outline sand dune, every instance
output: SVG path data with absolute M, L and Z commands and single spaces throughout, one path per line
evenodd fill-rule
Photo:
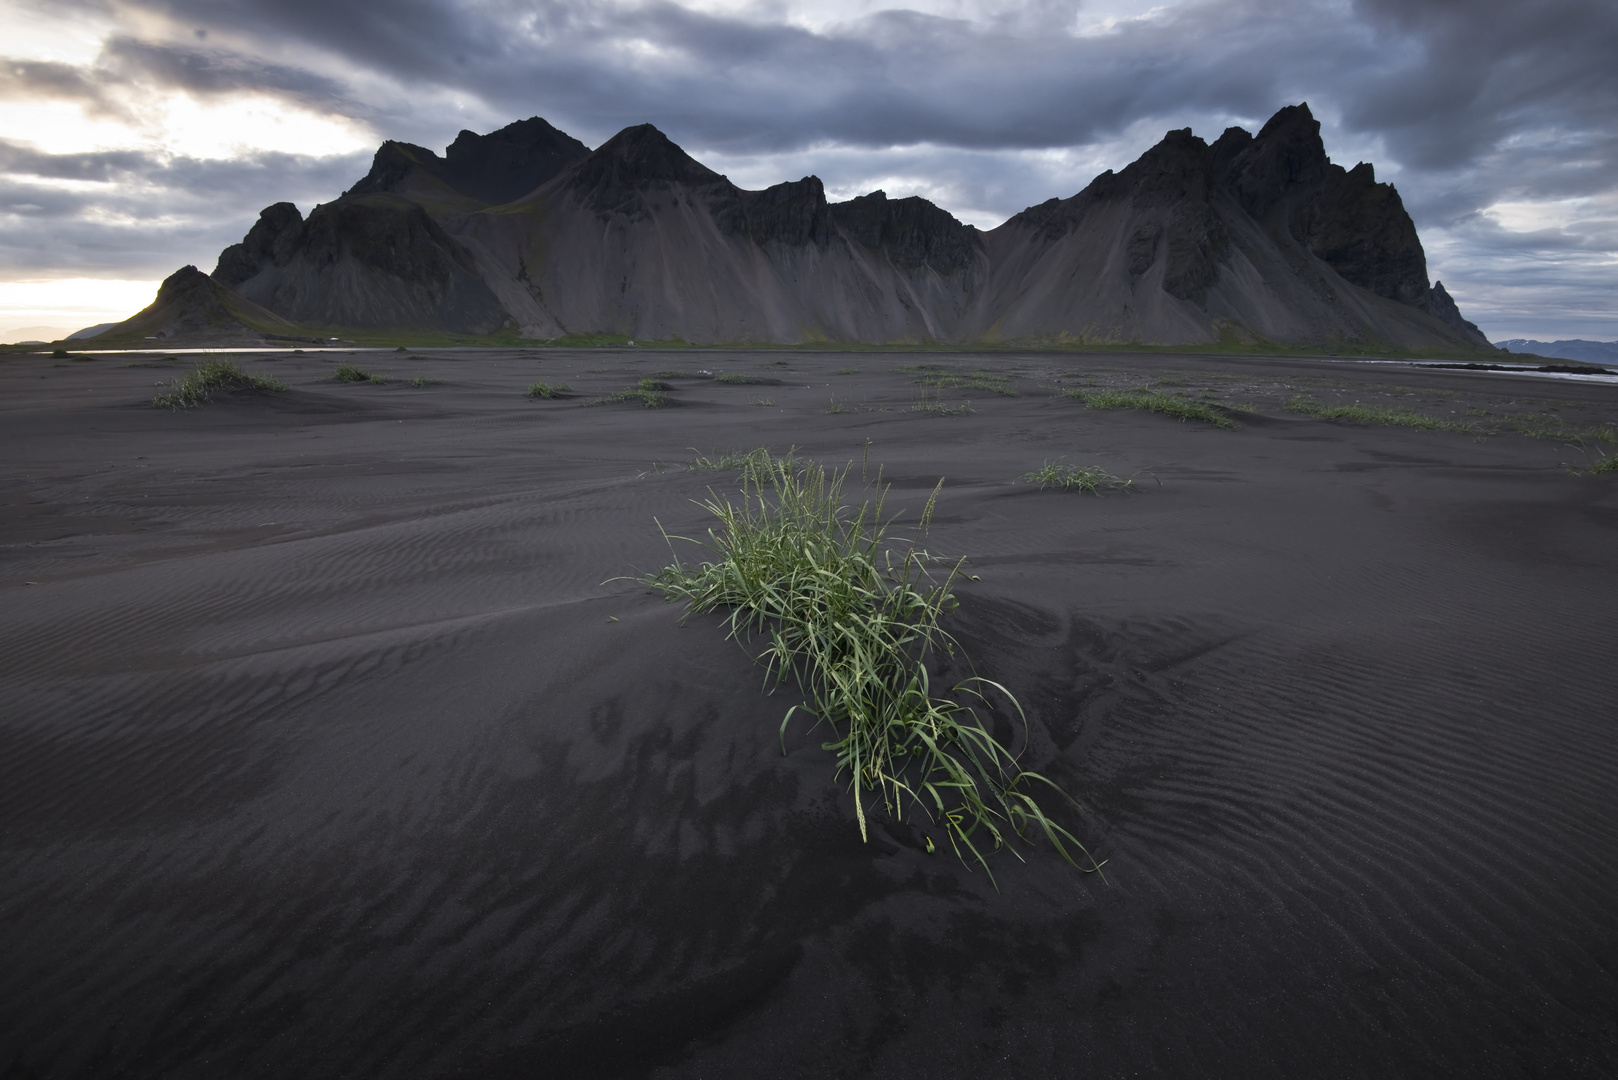
M 1564 442 L 1507 433 L 1533 420 L 1569 431 L 1618 419 L 1613 386 L 1503 374 L 1242 357 L 512 350 L 245 357 L 292 388 L 171 413 L 146 404 L 178 363 L 14 357 L 1 366 L 0 859 L 0 1074 L 37 1077 L 854 1076 L 1608 1076 L 1618 1069 L 1615 748 L 1618 486 L 1562 468 L 1586 460 Z M 1031 721 L 1024 757 L 1081 799 L 1069 821 L 1106 865 L 1106 881 L 1069 870 L 1042 845 L 994 860 L 1000 891 L 945 853 L 926 855 L 919 825 L 882 823 L 864 846 L 818 733 L 775 734 L 792 693 L 763 694 L 762 671 L 707 618 L 689 620 L 624 576 L 668 560 L 654 518 L 675 534 L 707 527 L 695 500 L 733 477 L 680 466 L 698 452 L 770 445 L 828 461 L 859 460 L 867 439 L 899 506 L 914 509 L 947 477 L 929 547 L 971 559 L 952 627 L 979 670 L 1017 693 Z M 1162 390 L 1250 406 L 1234 432 L 1140 412 L 1091 410 L 1053 389 L 1152 382 Z M 1325 423 L 1284 409 L 1296 395 L 1399 406 L 1501 432 L 1490 436 Z M 1056 458 L 1137 476 L 1138 492 L 1095 498 L 1013 482 Z M 936 399 L 962 416 L 911 411 L 927 376 L 1007 372 L 1015 396 L 946 386 Z M 670 408 L 583 404 L 666 368 Z M 337 360 L 389 375 L 386 386 L 331 381 Z M 536 378 L 575 388 L 556 402 L 522 396 Z M 699 371 L 770 380 L 732 386 Z

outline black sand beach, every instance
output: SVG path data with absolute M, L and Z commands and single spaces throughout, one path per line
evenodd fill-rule
M 1230 356 L 737 352 L 595 349 L 242 356 L 292 388 L 171 413 L 149 398 L 193 357 L 0 358 L 0 1077 L 1609 1077 L 1618 1067 L 1618 478 L 1574 475 L 1586 452 L 1547 434 L 1618 421 L 1618 386 L 1485 372 Z M 1106 880 L 1065 867 L 1044 844 L 994 858 L 998 886 L 884 818 L 864 845 L 819 733 L 776 731 L 794 693 L 764 694 L 763 673 L 708 617 L 690 620 L 630 579 L 669 561 L 654 518 L 675 534 L 707 529 L 696 497 L 734 488 L 734 473 L 685 469 L 693 455 L 767 445 L 830 463 L 860 461 L 866 447 L 913 515 L 945 476 L 930 549 L 970 559 L 951 627 L 980 672 L 1016 692 L 1031 720 L 1024 761 L 1072 791 L 1086 809 L 1068 820 L 1105 865 Z M 1251 407 L 1234 431 L 1138 411 L 1088 409 L 1055 388 L 1145 384 Z M 1478 434 L 1324 422 L 1284 408 L 1298 395 L 1406 407 L 1477 428 Z M 1055 459 L 1135 476 L 1139 491 L 1098 498 L 1014 482 Z M 583 403 L 667 369 L 668 408 Z M 1011 394 L 914 380 L 982 369 L 1011 375 Z M 339 360 L 389 377 L 385 385 L 332 382 Z M 525 399 L 534 380 L 572 385 L 572 397 Z

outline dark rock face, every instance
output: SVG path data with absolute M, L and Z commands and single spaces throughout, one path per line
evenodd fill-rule
M 819 177 L 807 176 L 798 181 L 782 183 L 760 191 L 747 191 L 727 185 L 728 191 L 717 193 L 710 206 L 721 229 L 730 234 L 744 234 L 761 247 L 773 242 L 791 246 L 826 245 L 831 237 L 832 220 Z
M 605 218 L 617 213 L 637 220 L 647 214 L 646 194 L 667 191 L 677 184 L 692 188 L 730 184 L 725 178 L 695 161 L 653 125 L 646 124 L 625 129 L 573 167 L 566 184 L 586 205 Z
M 540 117 L 516 122 L 486 136 L 463 130 L 446 150 L 442 175 L 456 190 L 493 205 L 509 202 L 527 194 L 571 165 L 589 156 L 589 148 L 578 140 L 558 130 Z
M 482 136 L 463 129 L 442 158 L 427 148 L 389 140 L 377 150 L 370 173 L 344 195 L 353 196 L 398 192 L 413 174 L 419 172 L 438 179 L 459 194 L 486 204 L 497 205 L 522 197 L 590 153 L 587 146 L 535 116 Z
M 1398 302 L 1424 309 L 1428 285 L 1424 251 L 1396 189 L 1375 180 L 1373 167 L 1362 162 L 1349 172 L 1329 161 L 1319 134 L 1319 125 L 1306 104 L 1282 108 L 1249 143 L 1229 130 L 1216 146 L 1220 182 L 1246 211 L 1279 238 L 1285 233 L 1351 283 Z
M 1475 343 L 1482 347 L 1491 347 L 1486 337 L 1475 324 L 1463 318 L 1457 306 L 1440 281 L 1435 283 L 1425 298 L 1428 312 L 1445 323 L 1475 339 Z
M 286 319 L 302 323 L 363 327 L 433 327 L 468 333 L 487 333 L 500 328 L 508 317 L 482 279 L 472 258 L 420 205 L 387 194 L 345 198 L 318 208 L 304 222 L 288 203 L 267 208 L 244 241 L 223 253 L 214 279 Z
M 1012 218 L 1032 229 L 1047 244 L 1059 240 L 1091 214 L 1110 204 L 1126 207 L 1130 222 L 1125 251 L 1127 270 L 1133 280 L 1143 276 L 1161 259 L 1165 260 L 1163 288 L 1173 296 L 1200 304 L 1217 277 L 1230 245 L 1228 230 L 1213 202 L 1217 191 L 1210 148 L 1187 129 L 1169 132 L 1164 139 L 1120 173 L 1104 172 L 1079 194 L 1067 200 L 1049 200 Z
M 1240 128 L 1230 128 L 1210 147 L 1187 130 L 1174 131 L 1120 173 L 1105 172 L 1075 197 L 1029 208 L 1014 218 L 1050 242 L 1058 239 L 1102 203 L 1126 201 L 1138 219 L 1126 241 L 1128 272 L 1140 277 L 1162 257 L 1167 258 L 1162 288 L 1173 296 L 1201 304 L 1230 252 L 1229 213 L 1246 213 L 1285 246 L 1298 245 L 1352 283 L 1386 298 L 1426 310 L 1427 284 L 1425 257 L 1413 224 L 1393 186 L 1378 183 L 1368 163 L 1347 172 L 1327 159 L 1316 121 L 1305 104 L 1282 108 L 1255 137 Z
M 852 241 L 869 248 L 879 248 L 886 252 L 895 265 L 905 269 L 916 269 L 926 265 L 946 276 L 966 269 L 981 245 L 977 230 L 960 222 L 947 212 L 919 197 L 891 200 L 880 190 L 829 207 L 832 219 Z
M 212 277 L 223 285 L 233 288 L 255 275 L 266 265 L 284 266 L 294 257 L 303 234 L 304 219 L 294 204 L 283 202 L 265 208 L 242 242 L 228 247 L 222 251 Z
M 343 199 L 370 194 L 384 194 L 398 191 L 412 175 L 419 171 L 435 177 L 442 177 L 443 162 L 430 150 L 411 144 L 388 140 L 381 145 L 373 158 L 372 166 L 368 174 L 342 195 Z

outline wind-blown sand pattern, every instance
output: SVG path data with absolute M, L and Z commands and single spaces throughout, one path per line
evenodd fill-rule
M 1618 1070 L 1618 671 L 1618 486 L 1568 472 L 1611 445 L 1513 434 L 1587 431 L 1618 416 L 1614 386 L 1501 374 L 1241 357 L 515 350 L 242 358 L 292 388 L 171 413 L 147 404 L 180 361 L 11 357 L 0 369 L 0 701 L 0 1075 L 53 1077 L 828 1076 L 1609 1076 Z M 865 443 L 911 515 L 946 476 L 928 547 L 971 560 L 952 629 L 981 673 L 1013 689 L 1031 719 L 1024 760 L 1078 796 L 1085 813 L 1064 818 L 1106 864 L 1106 881 L 1066 868 L 1044 844 L 993 860 L 1000 888 L 878 813 L 866 846 L 817 732 L 775 733 L 793 692 L 763 693 L 763 672 L 706 617 L 689 620 L 625 576 L 669 561 L 653 519 L 688 536 L 708 527 L 695 498 L 733 486 L 732 473 L 685 470 L 691 456 L 768 445 L 830 463 L 860 460 Z M 1249 407 L 1234 432 L 1138 411 L 1088 409 L 1056 390 L 1145 384 Z M 1283 408 L 1296 395 L 1404 406 L 1478 428 L 1475 434 L 1328 423 Z M 1098 498 L 1013 482 L 1056 458 L 1136 478 L 1138 492 Z M 964 416 L 912 412 L 921 376 L 1004 371 L 1016 396 L 945 386 L 936 399 Z M 584 404 L 668 368 L 669 408 Z M 390 376 L 387 386 L 332 382 L 338 360 Z M 522 396 L 539 379 L 574 387 L 555 402 Z M 723 385 L 699 370 L 777 380 Z

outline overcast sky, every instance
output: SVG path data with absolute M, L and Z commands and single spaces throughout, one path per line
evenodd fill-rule
M 1427 249 L 1429 270 L 1491 338 L 1618 338 L 1618 3 L 1613 0 L 1189 0 L 1156 4 L 1117 0 L 922 0 L 900 7 L 863 0 L 706 0 L 606 3 L 530 0 L 0 0 L 0 330 L 37 323 L 65 327 L 124 317 L 149 301 L 159 280 L 186 262 L 211 270 L 220 248 L 239 239 L 266 204 L 285 199 L 307 211 L 359 179 L 382 138 L 442 148 L 464 127 L 483 132 L 537 114 L 594 147 L 628 124 L 653 122 L 703 162 L 750 188 L 816 173 L 836 199 L 883 187 L 891 196 L 920 194 L 985 229 L 1033 203 L 1078 192 L 1098 171 L 1125 166 L 1170 129 L 1189 126 L 1210 141 L 1231 123 L 1254 130 L 1281 105 L 1307 100 L 1322 124 L 1328 154 L 1346 167 L 1365 159 L 1399 188 Z

